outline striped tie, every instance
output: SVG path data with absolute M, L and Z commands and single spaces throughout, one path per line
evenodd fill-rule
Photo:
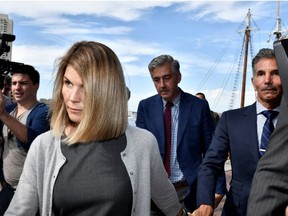
M 271 135 L 274 130 L 273 119 L 278 115 L 278 111 L 270 110 L 266 110 L 261 113 L 267 118 L 263 127 L 263 130 L 261 138 L 260 152 L 260 156 L 261 158 L 264 154 L 268 145 L 270 135 Z

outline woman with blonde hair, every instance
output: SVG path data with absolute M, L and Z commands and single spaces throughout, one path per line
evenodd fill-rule
M 167 177 L 160 155 L 155 137 L 148 131 L 128 125 L 127 91 L 120 61 L 114 52 L 104 44 L 90 41 L 82 41 L 74 44 L 59 61 L 53 89 L 52 105 L 51 130 L 37 137 L 33 143 L 28 154 L 20 181 L 14 197 L 5 215 L 33 215 L 37 213 L 41 215 L 129 215 L 146 216 L 150 215 L 150 201 L 153 200 L 166 215 L 182 215 L 182 211 L 175 189 Z

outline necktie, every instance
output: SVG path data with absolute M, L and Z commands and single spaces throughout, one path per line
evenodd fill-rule
M 167 102 L 164 114 L 165 133 L 165 157 L 164 162 L 165 168 L 167 172 L 168 176 L 170 176 L 170 163 L 171 145 L 171 126 L 172 128 L 171 119 L 171 108 L 173 105 L 173 103 L 171 102 Z
M 278 115 L 278 111 L 268 110 L 266 110 L 261 113 L 267 118 L 264 124 L 261 138 L 260 151 L 260 156 L 261 158 L 264 154 L 268 145 L 269 140 L 270 136 L 274 130 L 274 126 L 272 120 Z

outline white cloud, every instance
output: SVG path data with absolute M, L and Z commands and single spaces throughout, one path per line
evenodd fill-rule
M 253 6 L 253 10 L 257 11 L 260 10 L 261 12 L 261 7 L 265 6 L 265 1 L 209 1 L 187 1 L 177 9 L 181 12 L 191 13 L 190 17 L 191 19 L 200 20 L 211 22 L 239 22 L 243 20 L 243 14 L 247 14 L 248 8 Z
M 24 17 L 28 17 L 36 19 L 44 16 L 53 15 L 53 16 L 60 15 L 83 15 L 83 14 L 95 16 L 101 16 L 110 17 L 121 20 L 126 21 L 138 20 L 142 16 L 145 14 L 145 11 L 154 7 L 168 7 L 173 3 L 169 1 L 62 1 L 23 1 L 1 1 L 1 13 L 10 14 L 16 14 Z
M 43 66 L 47 67 L 49 66 L 53 66 L 55 59 L 63 55 L 66 50 L 62 47 L 52 46 L 40 45 L 42 46 L 35 46 L 31 45 L 29 46 L 23 45 L 19 45 L 21 46 L 17 46 L 13 47 L 13 59 L 11 60 L 18 62 L 24 62 L 28 64 Z
M 132 28 L 124 26 L 101 27 L 87 26 L 83 27 L 75 25 L 76 24 L 64 27 L 58 24 L 56 25 L 55 25 L 44 27 L 44 29 L 40 31 L 41 33 L 46 34 L 60 35 L 60 36 L 65 34 L 66 36 L 76 34 L 80 36 L 83 35 L 93 35 L 97 34 L 114 35 L 125 35 L 132 31 Z

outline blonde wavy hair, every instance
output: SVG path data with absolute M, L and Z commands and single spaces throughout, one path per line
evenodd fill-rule
M 56 136 L 61 136 L 65 127 L 74 124 L 70 120 L 66 110 L 62 94 L 63 78 L 68 65 L 72 66 L 78 73 L 82 80 L 85 97 L 82 118 L 75 131 L 64 140 L 69 144 L 73 144 L 79 142 L 102 141 L 114 139 L 122 135 L 126 130 L 128 122 L 128 116 L 127 93 L 123 71 L 121 64 L 116 54 L 110 48 L 103 44 L 91 41 L 82 41 L 74 44 L 67 52 L 64 56 L 56 61 L 56 66 L 58 69 L 54 78 L 54 83 L 51 109 L 52 107 L 51 126 Z

